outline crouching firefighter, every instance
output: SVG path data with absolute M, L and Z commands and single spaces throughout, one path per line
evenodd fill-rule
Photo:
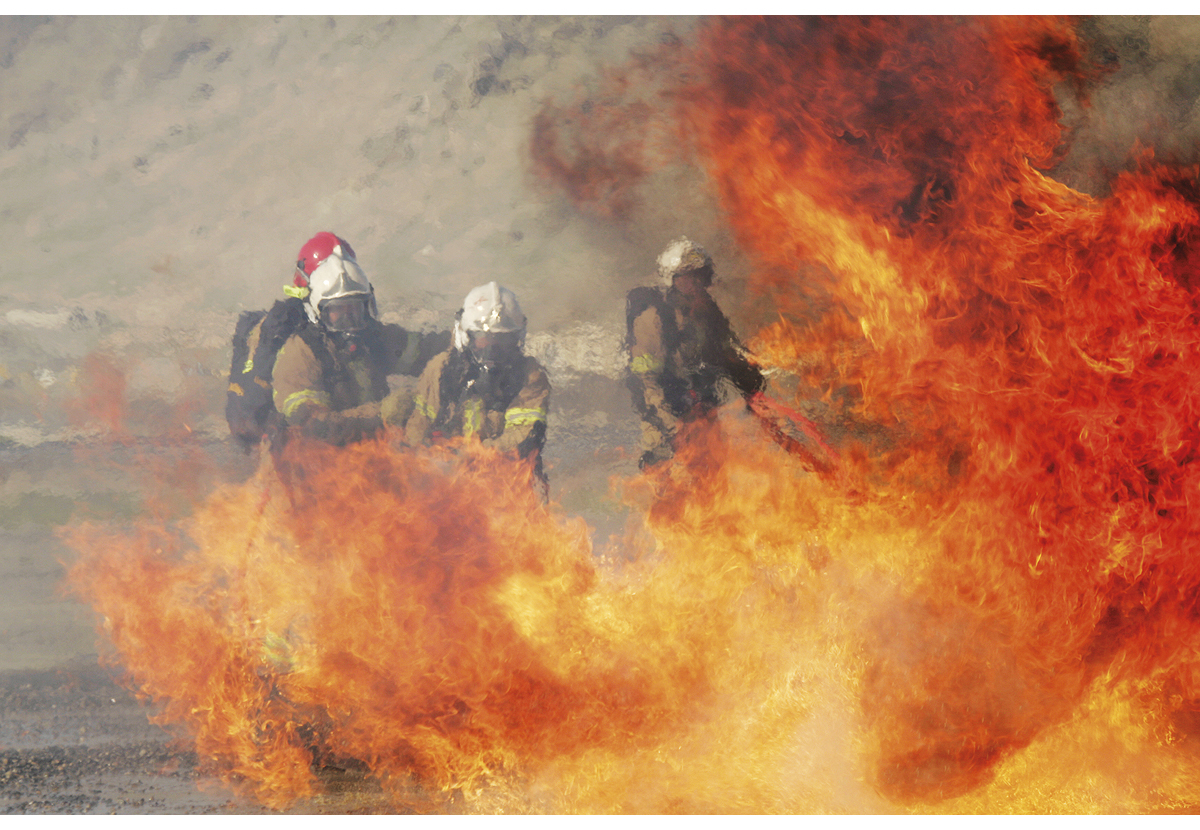
M 404 426 L 406 440 L 415 446 L 441 438 L 475 437 L 484 444 L 532 461 L 533 488 L 545 499 L 548 485 L 542 463 L 542 452 L 545 444 L 550 385 L 547 374 L 537 360 L 523 353 L 527 321 L 513 292 L 493 282 L 472 289 L 455 318 L 452 348 L 431 360 L 418 381 L 413 409 Z
M 449 332 L 422 333 L 379 322 L 373 288 L 346 240 L 324 231 L 311 238 L 300 250 L 292 284 L 284 289 L 288 299 L 277 301 L 268 312 L 246 312 L 238 319 L 226 412 L 231 431 L 247 450 L 268 433 L 277 449 L 290 431 L 340 446 L 373 435 L 383 427 L 381 405 L 389 393 L 388 375 L 418 375 L 432 356 L 447 347 Z

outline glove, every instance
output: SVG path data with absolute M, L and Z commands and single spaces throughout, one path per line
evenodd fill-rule
M 401 388 L 392 392 L 381 402 L 380 413 L 383 423 L 388 426 L 403 427 L 414 408 L 414 402 L 411 390 Z

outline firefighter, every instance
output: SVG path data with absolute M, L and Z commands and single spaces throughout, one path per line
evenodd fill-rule
M 389 375 L 418 375 L 430 358 L 447 346 L 450 332 L 422 333 L 379 322 L 373 288 L 346 241 L 327 231 L 310 238 L 300 249 L 292 286 L 285 290 L 291 299 L 277 302 L 278 319 L 274 308 L 249 338 L 250 370 L 256 360 L 271 364 L 256 370 L 265 375 L 258 385 L 269 385 L 275 414 L 271 415 L 278 436 L 294 430 L 309 437 L 340 445 L 370 437 L 383 427 L 381 406 L 389 394 Z M 272 356 L 266 343 L 266 358 L 257 345 L 271 335 L 282 344 Z M 394 395 L 387 402 L 404 402 L 404 395 Z
M 404 424 L 406 440 L 415 446 L 435 439 L 462 436 L 475 437 L 485 445 L 531 460 L 535 488 L 545 497 L 546 482 L 541 455 L 545 444 L 550 386 L 547 374 L 537 360 L 523 353 L 527 321 L 513 292 L 493 282 L 472 289 L 455 317 L 452 348 L 431 360 L 417 382 L 413 411 Z
M 634 407 L 642 418 L 641 456 L 638 464 L 642 470 L 673 457 L 677 433 L 684 423 L 710 416 L 722 402 L 721 381 L 727 378 L 747 401 L 762 391 L 766 383 L 760 370 L 746 356 L 728 321 L 708 292 L 715 272 L 712 257 L 701 247 L 684 236 L 672 241 L 657 259 L 657 268 L 664 285 L 634 288 L 627 296 L 627 341 L 630 361 L 627 381 Z

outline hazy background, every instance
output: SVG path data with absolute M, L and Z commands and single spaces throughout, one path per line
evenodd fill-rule
M 559 351 L 579 337 L 581 323 L 602 326 L 612 336 L 598 349 L 596 328 L 588 329 L 590 358 L 541 352 L 559 375 L 568 362 L 615 376 L 625 290 L 648 276 L 654 255 L 675 235 L 713 236 L 713 211 L 695 218 L 666 209 L 624 228 L 585 221 L 554 193 L 536 185 L 529 172 L 531 119 L 546 98 L 572 97 L 604 68 L 692 30 L 689 19 L 557 18 L 10 18 L 0 21 L 0 214 L 10 246 L 0 266 L 0 382 L 7 382 L 0 436 L 28 444 L 68 426 L 53 410 L 75 381 L 75 360 L 97 347 L 122 359 L 131 396 L 177 397 L 195 376 L 226 373 L 228 339 L 238 310 L 267 307 L 289 280 L 298 247 L 315 232 L 330 229 L 350 241 L 373 282 L 385 317 L 419 327 L 445 327 L 470 287 L 494 279 L 516 290 L 527 313 L 535 350 L 539 333 L 557 332 Z M 218 433 L 225 428 L 219 411 L 209 411 L 190 426 Z M 154 432 L 148 421 L 128 424 L 136 432 Z
M 443 328 L 471 286 L 494 279 L 517 291 L 530 322 L 529 349 L 546 363 L 554 385 L 548 451 L 553 494 L 571 510 L 597 501 L 586 489 L 633 468 L 636 423 L 620 379 L 625 292 L 652 277 L 653 259 L 670 239 L 684 232 L 715 252 L 720 279 L 715 293 L 744 336 L 772 319 L 769 299 L 747 297 L 740 282 L 749 267 L 724 228 L 703 172 L 676 164 L 644 179 L 633 211 L 617 220 L 584 216 L 559 192 L 534 178 L 530 146 L 533 119 L 549 101 L 576 104 L 601 90 L 605 71 L 689 40 L 702 22 L 693 18 L 545 17 L 9 17 L 0 19 L 0 485 L 0 638 L 7 668 L 48 665 L 91 648 L 90 618 L 54 593 L 61 571 L 53 529 L 89 506 L 108 516 L 131 504 L 130 487 L 79 461 L 78 450 L 120 428 L 139 441 L 182 432 L 221 442 L 230 335 L 239 310 L 267 307 L 290 280 L 297 249 L 315 232 L 330 229 L 349 240 L 374 284 L 384 318 L 420 328 Z M 1054 175 L 1077 189 L 1099 196 L 1140 145 L 1192 162 L 1200 129 L 1195 103 L 1200 84 L 1200 18 L 1121 17 L 1087 20 L 1082 30 L 1113 71 L 1082 108 L 1069 88 L 1061 92 L 1073 144 Z
M 0 264 L 0 438 L 26 445 L 79 433 L 61 406 L 76 390 L 78 359 L 96 349 L 116 358 L 126 375 L 128 400 L 199 400 L 190 428 L 219 435 L 229 335 L 238 310 L 266 307 L 279 296 L 300 245 L 317 230 L 331 230 L 350 240 L 375 287 L 385 317 L 419 327 L 444 327 L 470 287 L 494 278 L 518 292 L 530 321 L 531 348 L 547 361 L 559 391 L 586 372 L 612 378 L 619 374 L 624 292 L 650 276 L 654 255 L 673 237 L 685 232 L 715 251 L 722 280 L 717 292 L 744 333 L 754 330 L 737 283 L 747 267 L 724 232 L 702 171 L 672 168 L 645 180 L 634 213 L 616 222 L 585 217 L 531 175 L 531 121 L 547 101 L 573 103 L 586 98 L 606 70 L 690 36 L 699 22 L 691 18 L 497 17 L 98 17 L 68 18 L 0 17 L 0 214 L 6 248 Z M 1116 71 L 1083 110 L 1064 89 L 1065 122 L 1074 129 L 1072 150 L 1055 175 L 1078 189 L 1099 194 L 1138 143 L 1190 158 L 1197 135 L 1200 21 L 1190 18 L 1122 17 L 1088 21 L 1083 29 Z M 125 426 L 136 433 L 155 433 L 158 424 L 142 405 Z

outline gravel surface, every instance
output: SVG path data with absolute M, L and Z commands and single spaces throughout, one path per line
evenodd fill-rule
M 0 811 L 9 814 L 116 814 L 183 813 L 191 814 L 260 812 L 256 806 L 231 800 L 229 793 L 198 772 L 196 753 L 172 748 L 169 734 L 148 722 L 146 709 L 95 664 L 80 659 L 60 668 L 46 671 L 16 671 L 0 674 Z

